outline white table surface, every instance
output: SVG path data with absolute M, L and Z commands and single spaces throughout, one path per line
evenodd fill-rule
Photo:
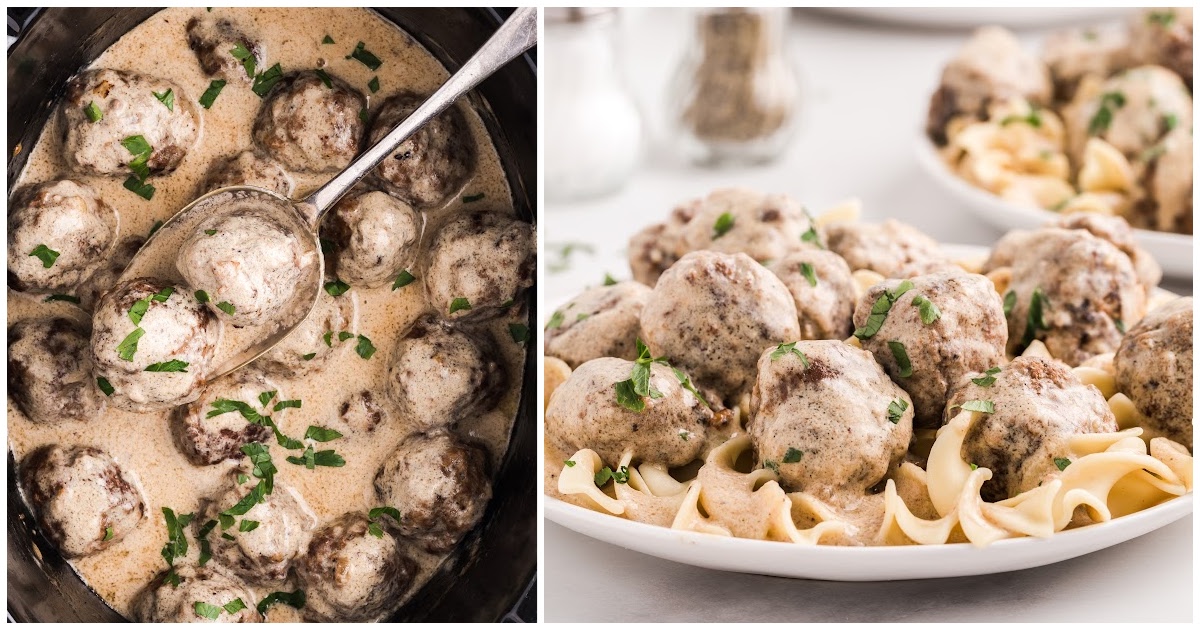
M 955 206 L 916 165 L 912 148 L 941 67 L 967 36 L 963 31 L 927 30 L 849 21 L 813 11 L 800 11 L 791 18 L 789 53 L 800 67 L 803 102 L 802 122 L 790 152 L 776 164 L 756 169 L 702 170 L 675 163 L 652 142 L 642 167 L 621 193 L 604 199 L 545 205 L 545 262 L 554 262 L 555 245 L 586 242 L 594 251 L 573 254 L 568 270 L 543 274 L 543 309 L 550 309 L 585 286 L 599 284 L 606 272 L 620 279 L 629 277 L 625 254 L 628 237 L 643 225 L 663 219 L 674 204 L 721 186 L 736 185 L 792 194 L 816 212 L 848 196 L 863 199 L 865 220 L 894 217 L 915 225 L 940 241 L 982 245 L 992 244 L 1001 234 Z M 1193 619 L 1192 516 L 1130 542 L 1077 559 L 1041 568 L 992 576 L 904 582 L 855 584 L 797 580 L 716 572 L 652 558 L 584 537 L 552 523 L 546 525 L 544 580 L 546 621 L 1187 621 Z M 626 13 L 622 39 L 630 83 L 655 138 L 659 131 L 664 87 L 690 24 L 685 14 L 659 9 Z M 1045 31 L 1027 31 L 1019 34 L 1029 45 L 1039 40 Z M 1192 293 L 1189 285 L 1167 285 L 1172 291 Z M 546 50 L 546 64 L 553 63 L 553 50 Z

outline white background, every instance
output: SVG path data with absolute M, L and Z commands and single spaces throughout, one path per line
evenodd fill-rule
M 937 188 L 913 160 L 913 146 L 942 65 L 958 49 L 968 32 L 862 22 L 814 11 L 793 12 L 789 34 L 789 54 L 799 68 L 803 103 L 800 128 L 789 154 L 769 167 L 747 170 L 704 170 L 676 164 L 652 142 L 645 162 L 623 192 L 603 200 L 546 204 L 544 263 L 555 263 L 557 245 L 586 242 L 595 252 L 574 254 L 567 271 L 544 273 L 541 309 L 551 309 L 584 287 L 599 284 L 607 271 L 619 279 L 630 277 L 625 256 L 628 237 L 646 224 L 663 219 L 674 204 L 723 186 L 737 185 L 791 194 L 816 212 L 852 195 L 863 200 L 866 220 L 898 217 L 944 242 L 990 245 L 1001 233 L 978 222 Z M 552 523 L 545 524 L 545 621 L 1187 621 L 1192 619 L 1192 516 L 1131 542 L 1077 559 L 1042 568 L 990 576 L 905 582 L 843 583 L 796 580 L 716 572 L 656 559 L 583 537 Z M 637 10 L 624 14 L 621 45 L 630 84 L 657 141 L 666 84 L 691 24 L 688 13 L 669 10 Z M 1046 29 L 1021 30 L 1020 38 L 1034 48 Z M 554 64 L 554 50 L 542 47 L 543 64 Z M 1189 284 L 1167 284 L 1172 291 L 1191 293 Z

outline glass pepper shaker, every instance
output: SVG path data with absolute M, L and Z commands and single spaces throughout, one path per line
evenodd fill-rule
M 679 150 L 685 158 L 695 163 L 709 165 L 766 163 L 778 157 L 785 149 L 793 133 L 798 107 L 798 79 L 785 54 L 785 32 L 788 14 L 786 8 L 718 8 L 700 10 L 696 17 L 695 38 L 673 79 L 669 96 L 670 118 Z

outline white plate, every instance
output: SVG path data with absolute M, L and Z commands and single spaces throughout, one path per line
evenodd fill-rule
M 1129 9 L 1083 7 L 1025 8 L 898 8 L 863 7 L 826 7 L 822 11 L 873 21 L 918 26 L 948 28 L 972 28 L 990 24 L 996 24 L 1012 28 L 1045 27 L 1053 25 L 1081 23 L 1119 17 L 1129 13 Z
M 916 141 L 917 160 L 936 182 L 946 191 L 961 202 L 964 208 L 991 225 L 1006 230 L 1036 228 L 1062 215 L 1037 207 L 1023 206 L 1004 200 L 989 192 L 971 185 L 952 172 L 941 159 L 931 141 L 921 134 Z M 1135 237 L 1139 244 L 1153 255 L 1163 269 L 1165 275 L 1172 278 L 1190 280 L 1192 276 L 1193 236 L 1139 229 L 1134 229 Z
M 1103 523 L 1054 534 L 1048 538 L 1018 538 L 1002 540 L 981 549 L 966 543 L 924 546 L 847 547 L 827 546 L 805 546 L 782 542 L 751 540 L 674 530 L 604 514 L 545 497 L 545 518 L 584 535 L 637 552 L 693 566 L 719 570 L 786 577 L 843 581 L 868 581 L 943 578 L 998 573 L 1052 564 L 1103 549 L 1154 531 L 1191 513 L 1193 504 L 1191 493 L 1146 510 Z

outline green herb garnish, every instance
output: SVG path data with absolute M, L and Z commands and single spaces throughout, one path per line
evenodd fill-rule
M 105 377 L 97 377 L 96 381 L 98 387 L 105 395 L 109 397 L 115 392 L 115 388 L 111 384 Z
M 782 463 L 795 463 L 800 462 L 803 454 L 802 451 L 793 447 L 789 447 L 782 459 Z
M 1059 471 L 1063 471 L 1072 463 L 1070 459 L 1066 458 L 1054 458 L 1054 462 Z
M 152 185 L 146 183 L 136 175 L 132 175 L 123 182 L 124 188 L 147 200 L 151 200 L 156 192 L 156 188 Z
M 276 403 L 273 407 L 273 411 L 278 412 L 290 408 L 302 408 L 302 400 L 296 399 L 291 400 L 283 400 Z
M 51 249 L 44 244 L 39 244 L 30 252 L 29 256 L 38 258 L 42 263 L 44 268 L 51 268 L 54 264 L 56 260 L 60 255 L 60 252 Z
M 173 89 L 169 88 L 165 93 L 152 92 L 156 99 L 160 101 L 169 111 L 174 112 L 173 108 L 175 100 L 175 97 L 173 93 Z
M 328 88 L 332 89 L 332 79 L 325 70 L 321 69 L 315 69 L 313 72 L 319 77 L 324 85 Z
M 365 44 L 360 41 L 350 55 L 346 56 L 346 59 L 355 59 L 367 66 L 370 70 L 375 71 L 382 65 L 382 61 L 377 57 L 365 48 Z
M 464 297 L 457 297 L 452 300 L 449 309 L 449 314 L 453 314 L 458 311 L 463 310 L 471 310 L 472 307 L 468 299 Z
M 726 211 L 716 219 L 713 226 L 712 239 L 715 240 L 723 236 L 727 233 L 734 227 L 735 219 L 732 213 Z
M 546 330 L 557 328 L 561 326 L 564 320 L 564 314 L 560 311 L 555 311 L 550 319 L 547 323 L 545 327 Z
M 351 286 L 337 278 L 334 280 L 324 284 L 324 290 L 330 295 L 334 297 L 340 296 L 350 290 Z
M 1121 92 L 1109 92 L 1102 95 L 1100 101 L 1098 109 L 1089 122 L 1088 131 L 1089 136 L 1096 136 L 1108 130 L 1112 122 L 1114 115 L 1114 110 L 1123 108 L 1126 103 L 1125 95 Z
M 411 284 L 415 279 L 412 273 L 405 269 L 400 272 L 392 286 L 393 291 Z
M 817 287 L 818 281 L 814 268 L 810 263 L 802 262 L 800 268 L 801 273 L 808 282 L 811 287 Z
M 982 387 L 989 387 L 994 383 L 996 379 L 995 375 L 1001 372 L 1001 367 L 992 367 L 986 371 L 982 377 L 971 379 L 971 382 Z
M 265 97 L 271 90 L 282 78 L 283 74 L 280 64 L 277 63 L 266 71 L 255 75 L 251 89 L 256 94 L 261 97 Z
M 149 372 L 175 372 L 186 373 L 189 363 L 178 359 L 172 359 L 165 362 L 155 363 L 148 365 L 144 371 Z
M 103 114 L 98 106 L 92 101 L 84 109 L 86 115 L 90 122 L 94 123 L 102 120 Z
M 994 413 L 995 411 L 994 403 L 989 400 L 973 400 L 963 403 L 961 406 L 962 410 L 985 413 Z
M 80 304 L 81 301 L 79 297 L 63 294 L 53 294 L 46 297 L 43 301 L 47 303 L 55 301 L 63 301 L 76 304 Z
M 904 413 L 909 407 L 908 401 L 901 399 L 897 399 L 890 402 L 887 409 L 887 417 L 888 421 L 897 425 L 902 418 Z
M 213 80 L 199 99 L 199 103 L 206 109 L 210 109 L 226 84 L 226 80 Z
M 905 347 L 902 342 L 896 341 L 888 341 L 887 344 L 899 368 L 899 377 L 904 378 L 911 377 L 913 373 L 912 366 Z
M 224 312 L 228 315 L 233 315 L 237 309 L 233 305 L 226 301 L 223 301 L 217 304 L 217 308 Z
M 871 311 L 864 326 L 854 331 L 854 335 L 860 339 L 867 339 L 877 334 L 885 321 L 892 305 L 904 294 L 914 287 L 913 282 L 904 279 L 894 290 L 885 289 L 873 304 Z
M 138 347 L 138 341 L 145 333 L 144 329 L 137 327 L 125 337 L 123 341 L 117 346 L 118 357 L 126 361 L 132 361 L 134 355 L 137 351 Z
M 941 313 L 937 306 L 928 299 L 921 295 L 916 295 L 912 301 L 912 305 L 918 307 L 920 319 L 924 325 L 929 325 L 940 319 Z
M 273 592 L 268 595 L 256 605 L 256 609 L 260 614 L 265 615 L 268 608 L 273 604 L 280 603 L 290 606 L 297 609 L 301 609 L 305 606 L 306 599 L 304 591 L 299 589 L 293 592 L 283 592 L 279 591 Z
M 524 345 L 529 339 L 529 330 L 528 326 L 522 323 L 510 323 L 508 326 L 511 337 L 515 343 Z
M 364 360 L 369 360 L 376 351 L 370 339 L 365 336 L 360 334 L 355 349 L 356 353 Z
M 770 355 L 771 360 L 774 361 L 788 354 L 794 354 L 799 357 L 805 369 L 811 366 L 809 361 L 804 353 L 795 347 L 798 342 L 791 342 L 784 344 L 779 344 L 775 350 Z
M 222 607 L 215 606 L 204 602 L 196 601 L 194 604 L 195 613 L 199 616 L 212 620 L 216 620 L 220 615 L 222 611 Z
M 369 90 L 373 93 L 377 93 L 380 88 L 380 84 L 379 80 L 377 76 L 375 76 L 367 83 Z

